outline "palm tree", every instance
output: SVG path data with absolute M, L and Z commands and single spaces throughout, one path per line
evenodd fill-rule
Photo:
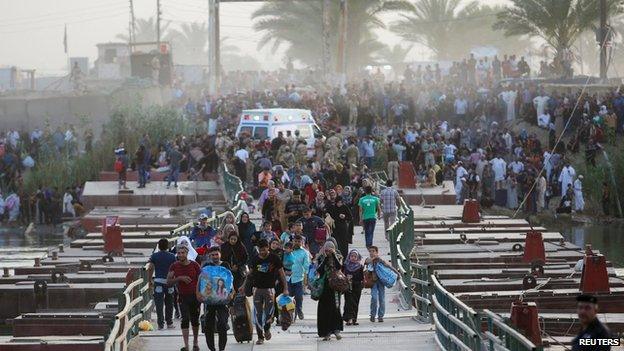
M 396 43 L 393 47 L 386 46 L 381 50 L 377 53 L 378 63 L 387 64 L 391 65 L 395 71 L 395 72 L 403 68 L 403 67 L 406 62 L 408 54 L 413 49 L 414 45 L 410 45 L 406 47 Z
M 493 28 L 503 30 L 506 36 L 525 35 L 541 38 L 554 48 L 557 57 L 568 51 L 583 32 L 590 29 L 599 18 L 599 8 L 597 0 L 511 0 L 513 5 L 506 8 L 497 15 L 497 21 Z M 608 11 L 611 16 L 622 12 L 621 0 L 607 0 Z
M 156 41 L 157 37 L 156 28 L 156 23 L 155 18 L 151 17 L 147 19 L 142 19 L 140 18 L 136 19 L 136 26 L 134 42 L 152 42 Z M 161 21 L 161 33 L 165 34 L 171 22 L 165 21 Z M 129 42 L 129 38 L 127 34 L 117 34 L 116 38 L 124 41 Z
M 273 52 L 286 45 L 286 55 L 311 66 L 320 66 L 322 61 L 322 1 L 293 1 L 289 2 L 268 2 L 252 14 L 255 30 L 265 32 L 257 47 L 261 48 L 270 45 Z M 371 62 L 374 51 L 381 48 L 371 31 L 376 28 L 386 28 L 379 16 L 381 13 L 412 8 L 408 1 L 402 0 L 348 0 L 346 58 L 351 74 Z M 337 55 L 340 0 L 331 0 L 330 19 L 330 63 L 334 68 Z
M 179 29 L 171 29 L 166 36 L 166 39 L 171 42 L 172 50 L 176 63 L 183 64 L 207 64 L 208 32 L 206 22 L 194 22 L 192 23 L 182 23 Z
M 245 71 L 250 70 L 260 70 L 261 66 L 260 62 L 252 56 L 243 54 L 242 55 L 241 50 L 238 46 L 229 43 L 230 38 L 226 36 L 227 37 L 221 37 L 220 41 L 221 63 L 224 71 L 230 71 L 241 70 Z
M 451 60 L 465 57 L 470 50 L 479 46 L 494 46 L 502 52 L 514 53 L 517 48 L 527 47 L 530 43 L 524 38 L 515 37 L 507 39 L 500 33 L 493 31 L 491 27 L 500 8 L 481 5 L 474 0 L 461 7 L 461 0 L 420 0 L 414 4 L 414 10 L 408 14 L 403 14 L 401 19 L 391 24 L 391 30 L 407 41 L 421 44 L 433 51 L 435 58 L 442 60 Z

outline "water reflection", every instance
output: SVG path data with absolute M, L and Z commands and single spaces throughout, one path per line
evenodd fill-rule
M 49 248 L 56 247 L 60 244 L 69 244 L 70 239 L 65 237 L 60 227 L 38 227 L 31 233 L 25 235 L 25 228 L 21 227 L 16 228 L 0 227 L 0 268 L 7 267 L 13 268 L 17 267 L 32 266 L 34 258 L 39 257 L 41 258 L 45 256 Z
M 583 248 L 585 244 L 591 244 L 593 248 L 598 250 L 602 253 L 617 267 L 624 267 L 624 237 L 623 232 L 624 228 L 624 224 L 601 224 L 579 225 L 563 224 L 559 229 L 567 240 Z

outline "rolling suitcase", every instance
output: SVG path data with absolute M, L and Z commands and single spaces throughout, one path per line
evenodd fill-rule
M 234 299 L 230 311 L 233 333 L 236 340 L 239 343 L 252 341 L 253 337 L 253 326 L 251 316 L 250 307 L 246 297 L 239 294 Z

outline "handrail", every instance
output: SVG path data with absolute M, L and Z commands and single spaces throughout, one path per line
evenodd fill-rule
M 538 347 L 520 332 L 509 325 L 504 321 L 503 317 L 487 309 L 483 310 L 483 314 L 487 321 L 488 329 L 487 336 L 489 341 L 488 346 L 490 351 L 497 350 L 502 346 L 507 349 L 517 351 L 515 350 L 530 351 L 538 350 Z M 501 345 L 496 347 L 494 344 Z
M 442 344 L 444 350 L 452 350 L 463 349 L 463 345 L 467 346 L 470 350 L 477 351 L 481 349 L 481 326 L 479 317 L 476 311 L 461 301 L 441 285 L 435 275 L 431 275 L 430 279 L 432 283 L 433 292 L 431 297 L 431 301 L 434 308 L 433 318 L 436 322 L 436 333 Z M 455 342 L 456 339 L 461 340 L 461 345 Z M 448 338 L 447 333 L 456 338 Z
M 139 277 L 127 284 L 124 290 L 120 295 L 118 304 L 119 312 L 115 315 L 113 325 L 108 335 L 105 339 L 104 346 L 104 351 L 123 351 L 127 350 L 127 345 L 130 338 L 138 333 L 137 324 L 145 315 L 148 319 L 153 306 L 153 302 L 150 295 L 149 286 L 149 277 L 147 276 L 148 264 L 145 264 L 141 269 Z

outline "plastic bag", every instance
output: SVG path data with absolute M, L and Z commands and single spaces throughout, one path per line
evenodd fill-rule
M 387 288 L 393 287 L 396 283 L 398 276 L 395 272 L 384 264 L 378 262 L 375 266 L 375 272 L 379 281 Z

